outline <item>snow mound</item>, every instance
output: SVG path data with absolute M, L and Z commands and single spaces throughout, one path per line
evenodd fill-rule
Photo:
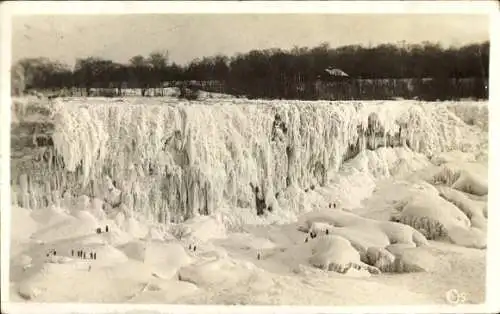
M 213 239 L 218 239 L 225 238 L 227 234 L 225 226 L 223 224 L 213 217 L 207 216 L 198 216 L 188 220 L 180 225 L 179 228 L 180 231 L 176 233 L 179 238 L 190 238 L 194 240 L 204 242 Z
M 127 295 L 132 295 L 141 288 L 141 279 L 143 280 L 145 276 L 145 272 L 141 269 L 129 263 L 99 264 L 100 263 L 106 263 L 100 258 L 105 256 L 103 251 L 98 253 L 98 259 L 94 261 L 87 260 L 83 261 L 79 260 L 65 264 L 45 264 L 42 270 L 30 277 L 20 282 L 18 286 L 18 292 L 24 299 L 28 299 L 40 302 L 53 302 L 61 299 L 67 302 L 81 302 L 82 296 L 96 303 L 105 301 L 119 303 L 124 302 Z
M 387 221 L 380 221 L 363 217 L 341 210 L 328 210 L 308 213 L 299 218 L 298 229 L 304 231 L 309 231 L 314 223 L 321 223 L 323 228 L 328 230 L 328 234 L 335 234 L 343 237 L 347 239 L 363 254 L 367 251 L 369 247 L 385 247 L 390 244 L 399 243 L 403 243 L 414 244 L 419 246 L 428 244 L 426 240 L 421 233 L 413 228 L 406 225 Z M 329 224 L 330 228 L 324 225 Z
M 128 301 L 130 302 L 147 304 L 156 303 L 174 303 L 180 298 L 188 296 L 199 293 L 199 288 L 195 285 L 189 282 L 169 280 L 170 281 L 163 281 L 149 284 L 146 288 L 146 291 L 137 296 L 132 300 Z
M 474 162 L 475 158 L 473 154 L 471 153 L 464 152 L 460 151 L 450 151 L 448 152 L 442 152 L 433 156 L 431 159 L 431 161 L 434 165 L 439 166 L 449 163 L 463 163 Z
M 367 263 L 374 266 L 384 272 L 400 273 L 417 272 L 433 272 L 438 266 L 442 268 L 443 266 L 442 261 L 432 254 L 432 248 L 427 246 L 425 247 L 416 247 L 410 244 L 393 244 L 383 248 L 372 247 L 368 249 L 366 256 Z
M 393 220 L 409 225 L 420 231 L 428 239 L 433 239 L 448 238 L 453 242 L 460 245 L 471 247 L 484 248 L 485 240 L 485 232 L 478 232 L 475 227 L 471 228 L 472 224 L 470 220 L 465 213 L 452 203 L 437 195 L 429 193 L 421 192 L 414 195 L 402 208 L 401 212 L 394 215 Z
M 445 200 L 438 195 L 422 192 L 417 192 L 412 196 L 402 208 L 399 218 L 410 217 L 422 217 L 438 221 L 447 229 L 453 226 L 460 226 L 468 228 L 470 227 L 471 223 L 467 216 L 457 207 L 451 203 Z M 424 234 L 428 233 L 427 229 Z
M 406 272 L 430 272 L 434 271 L 438 267 L 444 267 L 443 262 L 431 253 L 428 248 L 409 248 L 394 246 L 389 246 L 386 250 L 395 256 L 394 263 L 390 267 L 390 271 L 395 272 L 401 273 Z
M 488 194 L 488 169 L 483 164 L 467 162 L 450 162 L 442 164 L 438 170 L 434 175 L 431 183 L 440 184 L 440 183 L 448 185 L 460 191 L 481 196 Z
M 486 232 L 476 227 L 466 228 L 458 226 L 454 226 L 448 230 L 448 235 L 450 240 L 454 243 L 465 247 L 481 249 L 486 249 L 487 245 L 487 236 Z
M 25 241 L 29 239 L 32 234 L 36 232 L 39 227 L 37 222 L 32 218 L 30 210 L 12 205 L 11 210 L 11 241 Z
M 49 242 L 64 240 L 71 238 L 76 238 L 88 236 L 94 234 L 98 224 L 95 218 L 88 212 L 82 211 L 77 213 L 78 217 L 68 216 L 65 219 L 61 220 L 56 224 L 51 224 L 48 228 L 41 229 L 33 234 L 33 238 L 44 241 Z
M 109 232 L 101 233 L 99 236 L 104 242 L 114 246 L 120 246 L 133 240 L 132 236 L 126 232 L 119 229 L 118 228 L 114 223 L 110 222 L 108 222 L 109 227 L 111 228 Z
M 233 286 L 242 282 L 246 282 L 257 270 L 256 266 L 249 262 L 234 260 L 230 258 L 222 258 L 203 262 L 196 264 L 183 267 L 179 270 L 179 280 L 190 282 L 204 288 L 218 286 L 218 285 Z
M 474 171 L 462 171 L 458 180 L 451 186 L 454 188 L 461 191 L 481 196 L 488 194 L 488 185 L 487 176 L 484 174 L 487 173 L 487 169 L 482 173 L 478 173 Z
M 137 239 L 144 238 L 146 237 L 149 231 L 149 228 L 143 224 L 142 224 L 136 219 L 132 217 L 127 217 L 120 226 L 123 231 L 124 231 L 133 238 Z
M 79 242 L 82 246 L 98 245 L 102 245 L 109 244 L 103 237 L 97 234 L 93 235 L 90 235 L 81 239 Z
M 101 265 L 106 266 L 110 265 L 123 263 L 127 261 L 128 259 L 129 258 L 118 249 L 110 245 L 106 245 L 104 246 L 96 247 L 94 250 L 98 259 L 96 259 L 100 264 Z
M 134 241 L 121 246 L 120 249 L 130 258 L 138 261 L 150 266 L 153 271 L 161 278 L 166 279 L 172 278 L 177 272 L 180 267 L 190 264 L 192 259 L 186 252 L 183 246 L 177 243 L 164 243 L 157 241 Z
M 455 189 L 445 186 L 438 186 L 439 195 L 443 198 L 456 206 L 469 218 L 471 222 L 471 226 L 478 228 L 484 231 L 488 230 L 487 229 L 487 221 L 484 210 L 487 206 L 471 199 L 467 197 L 467 195 Z
M 346 239 L 342 237 L 333 235 L 320 237 L 311 241 L 312 245 L 312 255 L 309 259 L 310 264 L 320 269 L 333 271 L 344 274 L 352 268 L 360 271 L 364 271 L 375 274 L 379 274 L 381 272 L 376 268 L 361 262 L 360 255 L 358 251 L 352 247 L 351 243 Z
M 93 214 L 86 210 L 82 210 L 75 213 L 74 212 L 74 216 L 78 219 L 83 223 L 87 225 L 92 226 L 96 229 L 98 225 L 99 227 L 99 222 L 98 220 Z
M 33 210 L 31 216 L 34 220 L 45 228 L 49 228 L 66 220 L 73 217 L 66 212 L 63 208 L 54 205 L 41 209 Z
M 276 244 L 266 238 L 258 237 L 249 233 L 231 233 L 230 237 L 226 238 L 219 242 L 226 247 L 230 247 L 235 248 L 242 250 L 264 250 L 276 248 Z

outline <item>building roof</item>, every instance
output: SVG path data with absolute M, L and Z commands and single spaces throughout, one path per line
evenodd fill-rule
M 332 76 L 349 77 L 349 75 L 343 71 L 339 69 L 331 67 L 330 67 L 326 69 L 325 68 L 325 72 Z

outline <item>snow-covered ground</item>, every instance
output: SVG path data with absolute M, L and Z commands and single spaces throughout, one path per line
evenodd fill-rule
M 125 303 L 309 305 L 377 305 L 448 304 L 447 292 L 457 288 L 466 303 L 484 303 L 485 287 L 488 184 L 488 108 L 486 103 L 464 102 L 423 103 L 414 101 L 342 102 L 251 101 L 243 99 L 208 99 L 198 103 L 138 98 L 117 100 L 103 99 L 68 99 L 45 105 L 51 113 L 46 118 L 54 124 L 53 143 L 65 166 L 35 163 L 36 172 L 12 162 L 11 301 Z M 28 121 L 27 106 L 40 100 L 17 100 L 12 119 L 13 124 Z M 255 197 L 251 184 L 260 188 L 257 194 L 266 204 L 263 215 L 257 216 Z M 86 258 L 77 257 L 77 251 L 85 251 Z

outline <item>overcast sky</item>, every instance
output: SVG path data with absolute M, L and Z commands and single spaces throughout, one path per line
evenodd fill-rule
M 487 40 L 489 36 L 489 21 L 487 15 L 365 15 L 357 14 L 343 15 L 291 14 L 273 15 L 199 14 L 163 15 L 129 15 L 33 16 L 13 17 L 12 39 L 13 43 L 13 62 L 25 57 L 47 57 L 72 65 L 77 57 L 97 56 L 120 62 L 126 62 L 133 56 L 139 54 L 146 55 L 155 50 L 169 50 L 170 60 L 180 63 L 185 63 L 197 57 L 209 56 L 219 53 L 230 55 L 255 49 L 278 47 L 288 49 L 295 45 L 312 47 L 322 42 L 328 42 L 333 47 L 351 44 L 374 45 L 380 43 L 394 43 L 404 40 L 410 43 L 426 41 L 439 42 L 444 45 L 459 45 Z

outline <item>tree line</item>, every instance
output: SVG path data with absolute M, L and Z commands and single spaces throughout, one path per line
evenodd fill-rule
M 395 44 L 381 44 L 373 47 L 367 46 L 353 45 L 331 48 L 326 42 L 312 48 L 297 46 L 289 50 L 277 49 L 254 50 L 232 56 L 218 55 L 196 59 L 185 65 L 170 62 L 168 51 L 155 51 L 146 56 L 137 55 L 131 58 L 128 63 L 121 63 L 96 57 L 78 58 L 73 68 L 63 63 L 45 58 L 31 58 L 23 59 L 14 64 L 11 72 L 13 85 L 17 87 L 18 92 L 25 92 L 32 89 L 43 90 L 77 87 L 86 89 L 95 88 L 153 88 L 164 86 L 164 82 L 187 81 L 220 81 L 226 84 L 228 93 L 239 94 L 253 94 L 264 88 L 267 96 L 281 97 L 290 86 L 308 86 L 319 80 L 331 79 L 324 70 L 333 67 L 346 72 L 351 79 L 448 79 L 477 78 L 487 82 L 489 75 L 489 41 L 461 46 L 444 48 L 438 43 L 425 42 L 418 44 L 409 44 L 402 42 Z

